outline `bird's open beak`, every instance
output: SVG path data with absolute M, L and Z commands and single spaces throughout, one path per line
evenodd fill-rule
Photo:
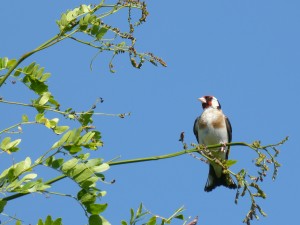
M 203 103 L 207 103 L 205 98 L 203 97 L 197 99 Z

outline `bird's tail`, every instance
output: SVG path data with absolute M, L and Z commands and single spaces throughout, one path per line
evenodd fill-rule
M 237 186 L 231 177 L 230 174 L 226 174 L 222 173 L 220 177 L 217 177 L 213 166 L 211 164 L 209 167 L 209 173 L 208 177 L 207 182 L 204 189 L 206 192 L 210 192 L 211 191 L 215 188 L 221 185 L 231 189 L 236 189 L 237 187 Z

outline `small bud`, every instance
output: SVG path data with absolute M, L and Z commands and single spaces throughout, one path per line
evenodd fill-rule
M 18 126 L 18 131 L 21 132 L 22 132 L 22 127 L 20 126 Z

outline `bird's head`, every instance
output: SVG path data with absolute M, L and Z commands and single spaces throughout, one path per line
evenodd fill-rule
M 221 109 L 221 106 L 218 100 L 213 96 L 204 96 L 200 98 L 197 99 L 202 102 L 202 105 L 203 109 L 210 108 Z

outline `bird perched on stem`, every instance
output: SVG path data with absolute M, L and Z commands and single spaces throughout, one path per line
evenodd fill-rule
M 232 128 L 229 120 L 223 113 L 219 101 L 213 96 L 204 96 L 198 99 L 202 102 L 203 113 L 195 120 L 193 131 L 199 144 L 206 145 L 221 144 L 225 145 L 223 147 L 214 149 L 209 149 L 214 157 L 219 160 L 227 160 L 230 150 L 230 146 L 226 146 L 226 143 L 230 143 L 232 139 Z M 231 177 L 229 173 L 223 173 L 223 167 L 214 161 L 209 161 L 209 173 L 207 181 L 204 189 L 206 192 L 210 192 L 215 188 L 222 185 L 228 188 L 233 189 L 237 188 L 237 186 Z

